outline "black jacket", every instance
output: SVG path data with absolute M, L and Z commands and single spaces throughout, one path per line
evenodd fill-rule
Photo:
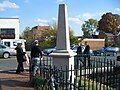
M 23 62 L 23 57 L 25 54 L 25 52 L 23 52 L 23 49 L 19 47 L 16 47 L 15 49 L 17 53 L 17 61 L 19 62 Z
M 85 48 L 84 52 L 82 53 L 86 54 L 90 54 L 90 46 L 88 44 Z
M 42 53 L 39 47 L 39 46 L 34 45 L 34 46 L 31 47 L 31 58 L 36 57 L 37 57 L 41 56 L 42 59 L 42 54 Z
M 77 49 L 77 54 L 82 54 L 82 47 L 80 45 Z

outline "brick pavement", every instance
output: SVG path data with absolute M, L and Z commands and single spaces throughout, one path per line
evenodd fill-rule
M 29 83 L 29 74 L 26 70 L 24 73 L 20 74 L 15 74 L 15 71 L 2 71 L 4 72 L 0 72 L 0 90 L 34 90 L 34 89 Z

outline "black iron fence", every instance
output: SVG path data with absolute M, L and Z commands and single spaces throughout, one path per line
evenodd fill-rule
M 53 66 L 52 63 L 53 62 L 51 57 L 47 56 L 47 57 L 45 56 L 43 60 L 40 61 L 40 64 L 39 73 L 37 76 L 41 77 L 42 83 L 39 90 L 120 90 L 120 68 L 119 61 L 117 61 L 117 57 L 116 56 L 112 57 L 108 56 L 98 56 L 83 55 L 79 55 L 75 56 L 74 70 L 73 70 L 71 65 L 71 70 L 70 71 L 66 65 L 66 69 L 63 70 L 62 65 L 60 70 L 59 68 L 58 70 L 57 66 Z M 68 77 L 68 73 L 71 73 L 70 79 L 69 77 Z M 72 78 L 74 75 L 74 81 L 73 83 Z M 71 74 L 73 73 L 74 71 L 74 74 Z

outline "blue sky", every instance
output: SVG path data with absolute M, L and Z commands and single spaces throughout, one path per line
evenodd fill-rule
M 84 21 L 90 19 L 88 18 L 93 18 L 99 20 L 103 14 L 107 12 L 111 12 L 115 14 L 120 14 L 120 0 L 0 0 L 0 18 L 19 18 L 20 22 L 20 32 L 24 32 L 23 31 L 27 26 L 32 27 L 38 25 L 50 25 L 55 22 L 57 22 L 58 14 L 58 8 L 59 4 L 63 4 L 64 3 L 67 5 L 68 9 L 68 18 L 70 27 L 73 29 L 75 35 L 79 36 L 82 35 L 81 26 L 84 22 Z

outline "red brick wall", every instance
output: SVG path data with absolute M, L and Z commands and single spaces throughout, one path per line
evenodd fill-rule
M 83 43 L 83 44 L 87 41 L 91 49 L 94 50 L 98 49 L 105 46 L 105 40 L 103 39 L 84 39 L 80 42 L 82 43 Z

